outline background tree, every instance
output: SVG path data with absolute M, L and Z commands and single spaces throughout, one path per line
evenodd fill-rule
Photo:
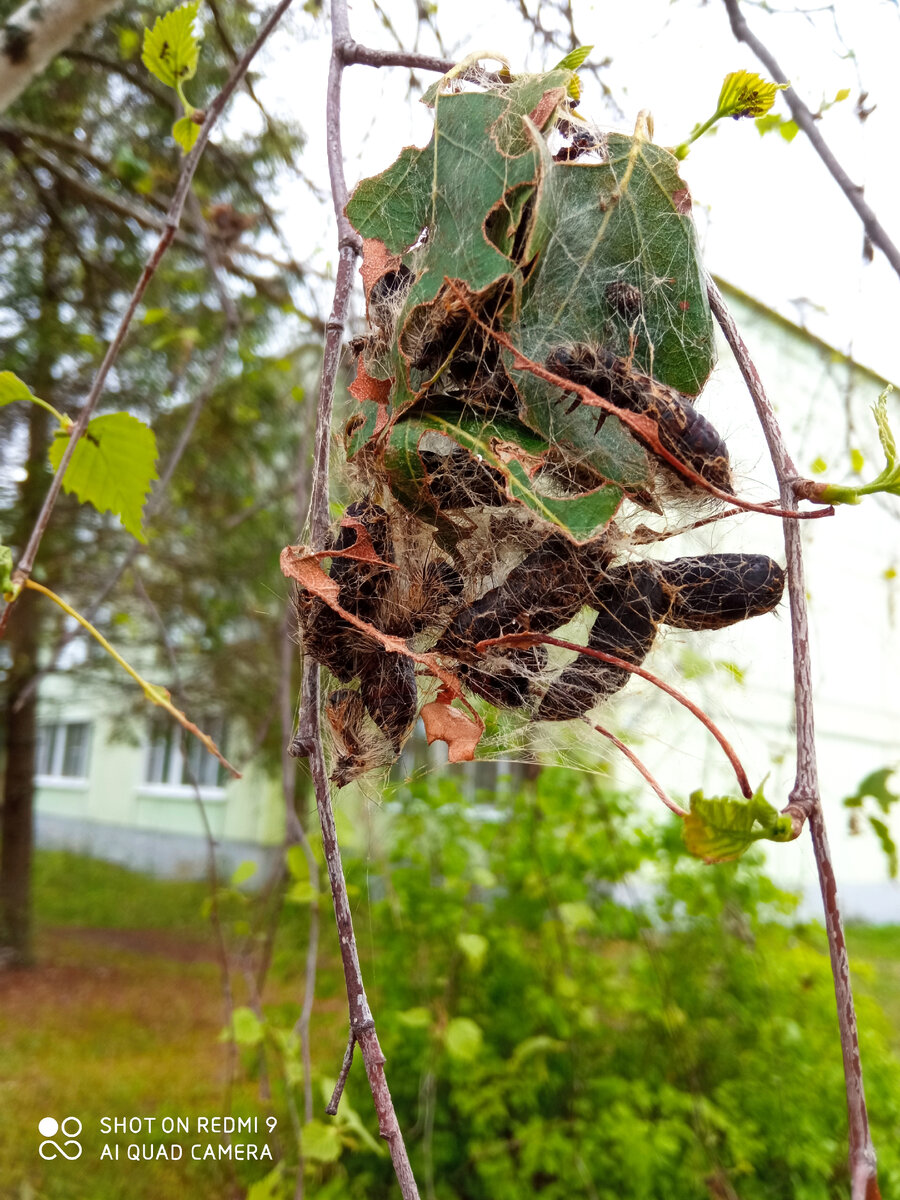
M 238 716 L 272 709 L 260 692 L 277 674 L 280 610 L 266 547 L 294 531 L 303 388 L 317 355 L 310 340 L 320 328 L 306 274 L 287 254 L 268 192 L 280 172 L 289 171 L 303 142 L 297 129 L 258 110 L 256 133 L 237 128 L 211 146 L 196 175 L 193 199 L 175 245 L 150 287 L 141 321 L 120 358 L 104 404 L 138 414 L 159 429 L 161 480 L 151 501 L 150 547 L 145 553 L 114 521 L 66 498 L 41 559 L 39 574 L 85 612 L 96 609 L 103 629 L 114 615 L 141 606 L 133 587 L 115 589 L 125 567 L 141 571 L 191 674 L 192 651 L 204 650 L 204 695 Z M 158 7 L 147 5 L 89 32 L 47 70 L 0 122 L 0 258 L 2 269 L 0 360 L 59 410 L 74 415 L 160 225 L 179 166 L 180 152 L 171 139 L 172 101 L 139 63 L 141 15 L 149 20 Z M 18 608 L 5 649 L 2 699 L 6 753 L 1 886 L 5 943 L 20 961 L 29 956 L 28 883 L 30 867 L 38 654 L 49 655 L 63 632 L 57 616 L 30 594 Z M 41 408 L 13 404 L 0 409 L 4 478 L 22 481 L 2 494 L 2 533 L 18 553 L 32 525 L 47 487 L 52 418 Z M 257 16 L 249 8 L 224 14 L 214 10 L 199 86 L 214 94 L 233 64 L 234 46 L 250 39 Z M 160 632 L 145 611 L 134 613 L 144 641 L 160 646 Z M 277 744 L 276 726 L 269 723 L 267 745 Z M 243 659 L 234 640 L 254 647 Z M 210 669 L 219 653 L 223 669 Z

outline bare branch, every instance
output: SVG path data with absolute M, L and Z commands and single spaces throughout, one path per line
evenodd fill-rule
M 849 1159 L 853 1200 L 881 1200 L 877 1182 L 875 1150 L 870 1135 L 849 964 L 818 782 L 816 757 L 812 674 L 801 531 L 796 522 L 785 518 L 783 522 L 791 619 L 796 725 L 797 759 L 795 782 L 784 812 L 791 816 L 796 837 L 808 820 L 822 895 L 838 1013 L 849 1121 Z M 709 303 L 737 362 L 754 403 L 769 448 L 779 485 L 782 505 L 787 509 L 794 503 L 798 478 L 777 420 L 755 366 L 715 283 L 707 276 Z
M 337 48 L 344 65 L 363 65 L 375 67 L 399 66 L 445 74 L 455 66 L 454 61 L 441 59 L 431 56 L 399 50 L 394 51 L 375 49 L 361 45 L 348 37 Z
M 884 253 L 896 273 L 900 276 L 900 251 L 879 222 L 874 212 L 864 199 L 862 187 L 852 181 L 827 145 L 819 130 L 813 113 L 800 99 L 791 86 L 783 93 L 794 120 L 807 136 L 816 152 L 861 219 L 866 236 L 870 242 Z M 787 80 L 787 76 L 767 48 L 751 31 L 739 9 L 739 0 L 723 0 L 735 38 L 749 46 L 776 82 Z
M 143 270 L 113 339 L 108 348 L 78 419 L 73 428 L 64 454 L 52 481 L 34 529 L 13 575 L 13 586 L 17 591 L 30 576 L 38 550 L 60 491 L 63 478 L 73 455 L 78 441 L 84 434 L 102 393 L 106 379 L 124 342 L 133 318 L 149 283 L 177 231 L 194 174 L 215 123 L 258 52 L 292 1 L 281 0 L 263 23 L 255 40 L 245 53 L 210 106 L 194 147 L 185 159 L 160 238 Z M 4 633 L 12 602 L 6 604 L 0 619 L 0 636 Z
M 318 666 L 308 658 L 304 662 L 300 726 L 290 749 L 294 755 L 308 755 L 312 777 L 337 925 L 348 1000 L 351 1039 L 360 1046 L 382 1136 L 387 1140 L 403 1200 L 418 1200 L 418 1191 L 384 1072 L 385 1057 L 381 1051 L 362 976 L 332 808 L 320 727 Z M 338 234 L 339 258 L 333 306 L 327 325 L 317 411 L 309 522 L 311 545 L 323 546 L 328 525 L 328 476 L 333 400 L 342 339 L 353 281 L 352 275 L 362 242 L 343 213 L 348 198 L 341 145 L 341 87 L 344 62 L 341 48 L 351 42 L 346 0 L 332 0 L 332 51 L 328 81 L 326 109 L 328 163 Z

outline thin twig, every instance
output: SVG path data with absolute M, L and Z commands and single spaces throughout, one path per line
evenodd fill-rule
M 352 1063 L 356 1041 L 355 1034 L 351 1028 L 340 1072 L 328 1104 L 325 1110 L 326 1114 L 333 1116 L 337 1114 L 340 1101 Z
M 147 700 L 164 709 L 187 731 L 193 734 L 204 746 L 236 779 L 241 779 L 241 774 L 223 755 L 210 736 L 206 734 L 180 710 L 172 703 L 168 690 L 158 685 L 151 684 L 119 654 L 103 635 L 82 615 L 57 594 L 43 585 L 29 579 L 25 581 L 24 587 L 41 593 L 58 605 L 67 615 L 79 623 L 103 648 L 117 662 L 119 666 L 139 684 Z
M 422 54 L 403 51 L 380 50 L 361 45 L 348 37 L 336 47 L 344 65 L 363 65 L 375 67 L 399 66 L 445 74 L 456 65 L 452 60 L 446 60 Z
M 321 734 L 319 711 L 319 668 L 308 656 L 304 663 L 300 725 L 291 753 L 308 755 L 335 912 L 349 1008 L 350 1031 L 361 1050 L 382 1136 L 387 1140 L 403 1200 L 418 1200 L 419 1194 L 385 1076 L 384 1063 L 361 972 L 339 845 L 337 840 Z M 341 146 L 341 86 L 344 63 L 341 48 L 351 41 L 346 0 L 332 0 L 332 50 L 326 99 L 327 157 L 338 233 L 339 259 L 332 312 L 328 321 L 318 401 L 310 512 L 310 542 L 315 546 L 323 546 L 328 525 L 329 457 L 333 400 L 341 344 L 352 285 L 352 273 L 362 242 L 343 212 L 348 197 Z
M 165 219 L 165 227 L 157 244 L 143 270 L 115 334 L 108 348 L 70 437 L 64 454 L 52 481 L 32 534 L 11 579 L 16 593 L 30 576 L 38 550 L 60 491 L 63 479 L 78 442 L 83 435 L 103 391 L 106 379 L 123 345 L 134 315 L 149 284 L 178 229 L 193 177 L 214 125 L 234 91 L 246 73 L 253 59 L 268 38 L 292 0 L 281 0 L 263 23 L 256 38 L 232 72 L 222 89 L 209 106 L 195 145 L 185 159 L 174 195 Z M 0 637 L 4 632 L 13 600 L 6 604 L 0 619 Z
M 742 793 L 748 800 L 754 793 L 742 764 L 732 746 L 708 715 L 686 696 L 675 688 L 641 666 L 594 648 L 552 636 L 536 633 L 523 632 L 519 634 L 509 634 L 479 641 L 474 648 L 480 653 L 493 647 L 527 647 L 540 644 L 554 646 L 581 654 L 643 678 L 673 698 L 695 716 L 712 735 L 722 748 L 734 772 Z
M 794 121 L 804 132 L 825 166 L 860 217 L 867 239 L 884 253 L 896 273 L 900 276 L 900 251 L 883 228 L 874 212 L 865 200 L 863 187 L 852 181 L 826 143 L 820 132 L 814 115 L 800 99 L 793 88 L 789 87 L 783 93 Z M 735 38 L 749 46 L 776 82 L 786 80 L 787 76 L 764 44 L 753 34 L 740 11 L 738 0 L 723 0 Z
M 875 1153 L 869 1127 L 848 958 L 820 795 L 816 758 L 812 679 L 801 532 L 794 520 L 783 521 L 791 620 L 796 724 L 797 763 L 795 781 L 784 812 L 792 817 L 795 837 L 801 832 L 804 821 L 808 821 L 820 884 L 838 1013 L 848 1110 L 849 1148 L 852 1200 L 880 1200 Z M 787 508 L 794 502 L 797 475 L 772 407 L 755 366 L 718 289 L 710 277 L 706 277 L 710 305 L 737 362 L 754 403 L 768 445 L 780 489 L 782 505 Z
M 655 792 L 667 808 L 679 817 L 686 817 L 690 814 L 670 798 L 665 792 L 648 769 L 631 749 L 620 739 L 610 731 L 598 724 L 593 724 L 585 717 L 585 723 L 613 743 L 616 747 L 632 764 L 639 772 Z

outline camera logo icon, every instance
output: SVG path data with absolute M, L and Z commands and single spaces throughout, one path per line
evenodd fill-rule
M 78 1159 L 82 1153 L 82 1146 L 77 1139 L 82 1132 L 82 1123 L 77 1117 L 70 1116 L 63 1119 L 61 1123 L 52 1117 L 45 1117 L 38 1123 L 38 1131 L 45 1140 L 40 1143 L 39 1155 L 47 1161 L 60 1157 L 73 1161 Z M 61 1143 L 53 1140 L 59 1132 L 65 1140 Z

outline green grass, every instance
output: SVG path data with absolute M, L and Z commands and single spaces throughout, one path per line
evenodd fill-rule
M 266 1144 L 265 1117 L 270 1110 L 259 1094 L 257 1047 L 241 1049 L 229 1099 L 227 1081 L 228 1047 L 220 1038 L 227 1014 L 215 938 L 201 911 L 209 889 L 203 884 L 161 880 L 76 855 L 40 852 L 35 865 L 36 964 L 33 969 L 0 971 L 0 1196 L 5 1200 L 166 1200 L 243 1197 L 250 1182 L 262 1177 L 274 1163 L 192 1161 L 189 1148 L 194 1142 L 219 1144 L 220 1136 L 193 1132 L 197 1116 L 257 1116 L 261 1132 L 234 1139 Z M 346 1037 L 345 1001 L 328 1001 L 325 990 L 336 980 L 331 964 L 322 977 L 314 1024 L 314 1052 L 323 1072 L 333 1073 L 342 1056 Z M 38 1121 L 49 1115 L 61 1120 L 72 1114 L 83 1122 L 83 1153 L 79 1161 L 44 1161 L 39 1155 Z M 302 953 L 296 971 L 283 970 L 270 979 L 264 1000 L 266 1013 L 289 1027 L 296 1018 L 302 998 Z M 163 1116 L 189 1118 L 191 1135 L 103 1133 L 101 1118 L 156 1117 L 157 1125 Z M 157 1146 L 161 1142 L 185 1145 L 182 1160 L 128 1161 L 127 1145 Z M 279 1120 L 275 1136 L 290 1154 L 291 1140 L 276 1059 L 268 1059 Z M 234 1004 L 248 1003 L 240 969 L 232 970 Z M 99 1158 L 106 1143 L 119 1149 L 119 1160 Z M 232 904 L 233 916 L 247 916 L 247 905 Z M 227 932 L 233 949 L 239 944 L 232 929 Z M 296 934 L 297 916 L 288 922 Z
M 204 882 L 171 881 L 138 874 L 118 865 L 61 851 L 43 851 L 36 854 L 33 880 L 36 925 L 40 926 L 78 926 L 112 929 L 146 929 L 202 932 L 209 928 L 202 914 L 203 902 L 209 890 Z
M 863 995 L 871 996 L 879 1005 L 887 1019 L 890 1043 L 895 1052 L 900 1053 L 900 925 L 877 926 L 854 924 L 846 928 L 846 938 L 854 984 Z

